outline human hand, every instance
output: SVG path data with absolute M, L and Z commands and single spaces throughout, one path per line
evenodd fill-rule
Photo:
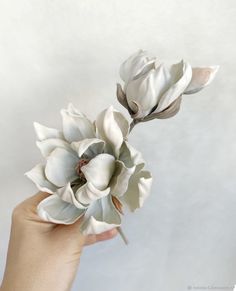
M 36 208 L 39 202 L 50 194 L 40 192 L 20 204 L 13 210 L 11 232 L 6 267 L 3 282 L 0 291 L 66 291 L 70 290 L 80 259 L 83 246 L 113 238 L 117 233 L 116 229 L 111 230 L 98 235 L 93 235 L 83 236 L 80 232 L 80 226 L 82 219 L 71 225 L 57 225 L 41 220 L 37 214 Z

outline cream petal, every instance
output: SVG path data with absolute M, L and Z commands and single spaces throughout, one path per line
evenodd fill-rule
M 172 73 L 172 80 L 173 84 L 161 97 L 158 103 L 158 107 L 156 108 L 155 113 L 160 112 L 164 110 L 173 102 L 180 96 L 182 95 L 185 89 L 186 89 L 190 82 L 192 77 L 192 71 L 191 66 L 187 63 L 183 61 L 181 61 L 181 62 L 177 64 L 172 66 L 171 75 Z
M 111 191 L 110 191 L 113 196 L 117 196 L 118 197 L 123 195 L 126 191 L 127 190 L 130 178 L 134 172 L 135 170 L 135 166 L 130 168 L 127 168 L 122 161 L 116 161 L 116 168 L 110 184 L 109 186 L 111 187 Z
M 129 185 L 127 191 L 123 196 L 119 198 L 122 204 L 128 207 L 130 211 L 134 211 L 138 208 L 142 207 L 145 200 L 149 194 L 151 187 L 152 182 L 152 178 L 150 172 L 146 171 L 140 171 L 135 174 L 131 177 Z
M 63 125 L 63 132 L 65 137 L 68 142 L 79 141 L 86 138 L 91 138 L 95 137 L 95 133 L 93 124 L 92 123 L 85 115 L 81 113 L 71 104 L 70 103 L 67 110 L 64 110 L 66 109 L 61 110 Z
M 145 111 L 141 108 L 141 104 L 140 106 L 137 102 L 133 101 L 131 101 L 132 105 L 132 109 L 131 116 L 133 119 L 140 119 L 144 120 L 142 119 L 147 116 L 150 112 L 150 109 L 149 109 Z
M 115 208 L 111 200 L 111 196 L 109 195 L 101 199 L 94 201 L 89 207 L 86 212 L 84 217 L 84 221 L 81 226 L 81 230 L 84 235 L 94 234 L 98 234 L 112 229 L 121 225 L 121 218 L 119 213 L 118 212 Z
M 57 148 L 63 148 L 69 150 L 67 151 L 71 151 L 71 148 L 69 143 L 61 139 L 55 138 L 52 138 L 41 141 L 37 141 L 36 144 L 40 151 L 43 156 L 46 157 L 54 150 Z
M 63 133 L 56 129 L 50 128 L 47 127 L 36 122 L 34 122 L 34 127 L 38 140 L 42 141 L 46 139 L 53 138 L 65 139 L 64 138 Z
M 50 193 L 51 194 L 57 190 L 57 188 L 55 185 L 48 181 L 45 175 L 45 165 L 41 164 L 38 164 L 31 170 L 25 173 L 26 176 L 35 183 L 38 189 L 44 192 Z
M 50 222 L 60 224 L 72 224 L 80 218 L 85 212 L 85 211 L 86 210 L 77 208 L 73 205 L 64 201 L 59 197 L 55 194 L 53 194 L 48 197 L 42 201 L 41 201 L 37 207 L 37 211 L 39 216 L 44 220 Z
M 71 187 L 71 183 L 67 183 L 67 185 L 57 190 L 56 193 L 62 200 L 68 203 L 70 203 L 74 205 L 74 206 L 78 208 L 83 209 L 87 208 L 88 207 L 82 204 L 76 199 L 75 194 L 72 189 Z
M 105 143 L 103 140 L 95 138 L 90 138 L 92 139 L 85 139 L 81 141 L 77 142 L 73 142 L 71 145 L 72 149 L 73 149 L 77 152 L 79 157 L 80 157 L 83 155 L 87 156 L 88 158 L 92 158 L 97 155 L 102 153 L 104 149 L 105 145 Z
M 89 204 L 96 200 L 108 195 L 110 192 L 110 188 L 105 188 L 107 189 L 101 190 L 97 189 L 92 183 L 88 182 L 87 183 L 79 188 L 78 189 L 75 194 L 76 199 L 80 202 L 86 205 L 87 204 Z
M 113 174 L 115 169 L 115 158 L 112 156 L 108 154 L 99 154 L 94 158 L 86 165 L 84 165 L 81 169 L 87 181 L 92 183 L 96 188 L 100 190 L 104 190 L 108 185 Z
M 165 110 L 164 110 L 160 112 L 156 112 L 154 111 L 143 119 L 143 122 L 149 121 L 153 119 L 163 119 L 170 118 L 174 116 L 179 112 L 182 99 L 182 96 L 181 96 L 174 100 Z
M 103 139 L 106 143 L 106 144 L 110 146 L 116 157 L 120 156 L 119 155 L 119 151 L 124 139 L 127 137 L 129 130 L 129 123 L 127 119 L 119 112 L 115 110 L 114 110 L 112 106 L 109 107 L 109 108 L 101 112 L 98 117 L 96 121 L 97 133 L 99 137 Z
M 56 148 L 47 158 L 46 166 L 45 170 L 45 174 L 48 180 L 54 184 L 59 187 L 63 187 L 65 185 L 69 182 L 75 180 L 77 177 L 76 171 L 75 169 L 79 159 L 76 155 L 62 148 Z
M 122 87 L 118 82 L 117 87 L 116 93 L 117 99 L 121 105 L 125 107 L 128 111 L 130 114 L 131 116 L 134 112 L 131 109 L 128 104 L 126 95 L 122 88 Z
M 184 94 L 192 94 L 197 92 L 201 90 L 212 82 L 219 68 L 219 66 L 212 66 L 208 67 L 204 67 L 192 68 L 192 78 L 190 83 L 186 89 L 185 88 Z

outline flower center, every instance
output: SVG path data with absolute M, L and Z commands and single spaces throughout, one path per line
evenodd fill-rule
M 75 169 L 77 174 L 82 180 L 86 180 L 86 179 L 83 172 L 82 172 L 81 168 L 89 163 L 90 160 L 88 159 L 82 159 L 80 160 L 79 160 L 78 164 L 77 164 Z

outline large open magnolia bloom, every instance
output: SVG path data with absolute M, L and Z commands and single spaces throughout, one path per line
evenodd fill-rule
M 39 164 L 26 174 L 36 185 L 39 189 L 52 194 L 38 205 L 38 214 L 44 220 L 60 224 L 71 224 L 83 216 L 82 230 L 84 234 L 97 234 L 121 225 L 121 216 L 124 206 L 131 211 L 141 207 L 149 192 L 152 180 L 150 172 L 143 170 L 144 162 L 139 152 L 132 147 L 126 140 L 129 132 L 129 123 L 122 114 L 111 107 L 101 112 L 94 124 L 89 119 L 70 104 L 67 110 L 61 110 L 63 122 L 63 132 L 35 123 L 35 128 L 38 139 L 37 145 L 45 159 L 45 163 Z
M 192 94 L 198 92 L 206 86 L 213 80 L 219 66 L 192 68 L 187 62 L 183 61 L 168 67 L 157 59 L 149 56 L 147 52 L 141 50 L 128 58 L 120 67 L 120 75 L 124 83 L 123 90 L 119 83 L 117 87 L 117 97 L 120 103 L 127 108 L 133 119 L 141 119 L 145 121 L 156 118 L 168 118 L 173 116 L 179 111 L 181 100 L 181 96 L 184 94 Z

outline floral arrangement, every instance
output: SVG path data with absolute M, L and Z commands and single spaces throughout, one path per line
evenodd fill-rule
M 155 119 L 169 118 L 178 113 L 183 95 L 197 93 L 212 81 L 218 69 L 218 66 L 192 68 L 190 64 L 184 61 L 168 66 L 162 63 L 156 57 L 150 57 L 147 52 L 141 50 L 128 58 L 120 67 L 120 75 L 125 85 L 117 85 L 117 99 L 128 111 L 132 120 L 130 124 L 125 116 L 111 106 L 100 113 L 93 123 L 70 103 L 67 109 L 61 109 L 62 121 L 62 131 L 50 128 L 34 122 L 34 126 L 38 140 L 36 144 L 46 161 L 37 165 L 25 175 L 34 182 L 38 189 L 52 194 L 37 206 L 39 216 L 44 220 L 59 224 L 71 224 L 83 217 L 81 228 L 82 234 L 98 234 L 116 227 L 120 230 L 122 237 L 126 240 L 120 228 L 124 210 L 134 211 L 142 206 L 150 192 L 152 181 L 152 174 L 145 169 L 145 163 L 140 152 L 133 147 L 128 141 L 128 136 L 134 126 L 141 122 L 145 122 Z

